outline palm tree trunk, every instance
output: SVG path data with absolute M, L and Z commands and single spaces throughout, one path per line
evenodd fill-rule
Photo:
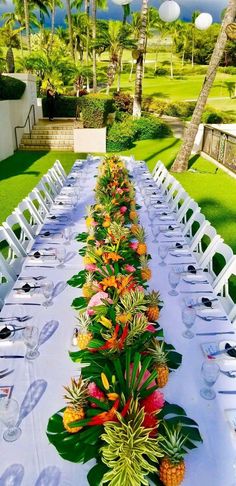
M 29 13 L 29 5 L 28 0 L 24 0 L 24 10 L 25 22 L 26 36 L 27 46 L 30 53 L 31 51 L 31 47 L 30 30 Z
M 51 33 L 50 46 L 49 51 L 51 54 L 52 50 L 54 41 L 55 25 L 55 0 L 52 0 L 51 9 Z
M 129 77 L 129 82 L 133 81 L 132 80 L 132 76 L 133 72 L 134 61 L 133 56 L 131 62 L 131 67 Z
M 173 39 L 172 41 L 170 55 L 170 76 L 172 80 L 174 76 L 173 73 Z
M 236 0 L 228 0 L 228 4 L 222 24 L 221 29 L 216 42 L 214 50 L 212 54 L 207 73 L 200 93 L 196 105 L 191 121 L 185 133 L 185 134 L 182 146 L 172 167 L 172 171 L 178 172 L 182 172 L 188 169 L 188 162 L 191 154 L 195 139 L 201 119 L 208 97 L 210 91 L 216 76 L 217 70 L 218 67 L 223 55 L 227 40 L 227 36 L 225 30 L 228 24 L 233 23 L 236 15 Z
M 86 65 L 88 68 L 89 60 L 89 49 L 90 31 L 89 25 L 90 15 L 90 0 L 85 0 L 85 11 L 87 20 L 86 35 Z M 89 79 L 87 75 L 86 79 L 87 91 L 88 92 L 90 91 L 89 84 Z
M 92 56 L 93 60 L 93 91 L 94 93 L 97 92 L 97 77 L 96 54 L 96 50 L 93 46 Z M 96 0 L 92 0 L 92 36 L 93 42 L 96 38 L 96 15 L 97 11 L 96 4 Z
M 156 48 L 155 57 L 155 61 L 154 74 L 155 74 L 157 69 L 158 55 L 158 48 Z
M 195 30 L 194 32 L 195 27 L 193 25 L 192 32 L 192 50 L 191 63 L 193 69 L 194 66 L 194 58 L 195 42 Z
M 146 40 L 147 13 L 148 13 L 148 0 L 142 0 L 141 17 L 141 26 L 139 34 L 138 45 L 138 56 L 136 64 L 136 69 L 135 90 L 133 106 L 133 116 L 139 118 L 141 117 L 142 95 L 143 68 L 143 60 L 145 52 Z
M 66 8 L 68 20 L 69 37 L 70 49 L 72 57 L 73 60 L 75 61 L 74 49 L 73 44 L 73 29 L 72 22 L 71 9 L 71 5 L 70 0 L 66 0 Z

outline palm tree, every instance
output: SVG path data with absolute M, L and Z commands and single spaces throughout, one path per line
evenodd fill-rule
M 71 2 L 70 0 L 66 0 L 66 5 L 67 17 L 69 33 L 69 39 L 70 49 L 72 57 L 72 58 L 75 62 L 74 48 L 73 43 L 73 30 L 72 19 L 71 6 Z
M 198 16 L 199 16 L 200 13 L 201 12 L 196 10 L 196 11 L 193 12 L 191 20 L 191 25 L 192 49 L 192 53 L 191 60 L 192 68 L 194 65 L 194 60 L 195 42 L 195 21 Z
M 50 47 L 49 49 L 51 53 L 52 51 L 54 41 L 55 27 L 55 12 L 57 7 L 62 8 L 63 6 L 63 4 L 61 0 L 51 0 L 49 4 L 49 6 L 51 13 L 51 32 Z
M 92 27 L 92 37 L 94 45 L 93 46 L 92 52 L 93 72 L 93 91 L 94 93 L 97 92 L 97 71 L 96 52 L 95 44 L 96 38 L 96 24 L 97 4 L 97 0 L 92 0 L 91 3 L 92 9 L 91 7 Z
M 141 115 L 142 97 L 142 92 L 143 70 L 143 63 L 146 45 L 146 36 L 147 38 L 146 29 L 147 25 L 148 5 L 148 0 L 142 0 L 141 15 L 141 24 L 139 33 L 137 53 L 136 70 L 135 89 L 133 107 L 133 116 L 139 119 Z
M 31 52 L 31 47 L 30 30 L 29 12 L 29 2 L 28 0 L 24 0 L 24 10 L 25 20 L 26 38 L 27 44 L 29 52 Z
M 191 121 L 185 133 L 183 144 L 171 169 L 176 172 L 181 172 L 187 170 L 189 158 L 194 144 L 195 139 L 201 119 L 207 100 L 210 91 L 216 76 L 217 70 L 225 50 L 227 40 L 226 29 L 227 25 L 235 21 L 234 20 L 236 15 L 236 0 L 228 0 L 228 4 L 222 24 L 209 64 L 206 76 L 204 80 L 203 85 L 196 104 Z

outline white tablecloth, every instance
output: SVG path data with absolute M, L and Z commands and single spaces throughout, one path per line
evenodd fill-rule
M 92 461 L 84 465 L 71 463 L 61 459 L 56 450 L 47 440 L 46 431 L 49 417 L 64 406 L 63 393 L 63 385 L 69 384 L 71 376 L 77 376 L 80 372 L 79 366 L 71 361 L 68 355 L 68 349 L 72 349 L 71 344 L 73 329 L 76 325 L 75 312 L 71 307 L 72 299 L 80 295 L 81 290 L 66 286 L 62 292 L 54 298 L 54 305 L 47 308 L 40 306 L 23 306 L 24 313 L 34 316 L 28 323 L 35 323 L 40 329 L 49 321 L 53 319 L 59 321 L 59 327 L 50 339 L 40 347 L 40 356 L 31 363 L 24 359 L 7 360 L 1 359 L 0 370 L 4 368 L 14 369 L 13 373 L 0 381 L 0 386 L 14 385 L 12 396 L 21 404 L 29 386 L 36 380 L 45 380 L 47 387 L 34 410 L 24 418 L 21 425 L 22 435 L 16 442 L 8 443 L 1 438 L 4 427 L 0 426 L 0 486 L 7 486 L 43 486 L 87 486 L 87 473 L 91 467 Z M 186 460 L 187 469 L 183 486 L 233 486 L 233 465 L 236 456 L 235 441 L 225 420 L 224 409 L 236 408 L 236 395 L 217 395 L 215 400 L 207 401 L 200 397 L 199 390 L 203 384 L 200 372 L 203 356 L 200 343 L 210 341 L 221 341 L 220 337 L 208 338 L 194 336 L 192 340 L 183 339 L 182 334 L 184 329 L 181 318 L 184 293 L 172 298 L 168 293 L 169 289 L 168 277 L 169 263 L 176 261 L 175 257 L 167 257 L 167 267 L 160 267 L 157 252 L 157 245 L 152 243 L 153 238 L 149 228 L 148 249 L 152 256 L 151 264 L 153 275 L 150 287 L 159 290 L 164 303 L 159 323 L 164 329 L 166 341 L 174 345 L 183 356 L 183 362 L 180 368 L 170 375 L 169 383 L 164 390 L 165 397 L 169 402 L 178 404 L 186 410 L 188 416 L 197 421 L 203 438 L 203 444 L 189 454 Z M 66 247 L 68 252 L 76 252 L 75 256 L 67 262 L 65 268 L 30 268 L 25 266 L 30 263 L 27 258 L 20 276 L 44 275 L 56 284 L 64 282 L 83 267 L 82 258 L 76 253 L 82 244 L 75 242 Z M 74 218 L 73 232 L 86 231 L 84 220 L 85 207 L 93 202 L 94 196 L 92 191 L 95 184 L 94 176 L 97 172 L 98 160 L 94 160 L 93 167 L 83 189 Z M 231 329 L 229 322 L 206 322 L 197 318 L 193 330 L 197 332 L 205 332 L 214 330 Z M 21 340 L 9 345 L 0 342 L 0 354 L 25 354 L 25 347 Z M 228 378 L 221 374 L 215 386 L 215 390 L 224 389 L 236 389 L 236 380 Z M 16 311 L 15 306 L 5 305 L 0 316 L 12 316 Z M 140 213 L 141 220 L 146 227 L 149 223 L 147 213 L 141 208 Z M 8 297 L 7 302 L 24 301 L 16 298 L 13 290 Z M 177 289 L 184 290 L 191 288 L 189 284 L 181 282 Z M 16 481 L 5 481 L 6 472 L 16 477 Z M 43 297 L 34 295 L 29 302 L 42 302 Z M 196 284 L 196 289 L 211 290 L 211 286 Z M 53 246 L 53 242 L 63 244 L 61 238 L 49 241 L 46 245 Z M 46 242 L 41 238 L 36 248 L 44 248 Z M 54 479 L 50 483 L 50 473 Z

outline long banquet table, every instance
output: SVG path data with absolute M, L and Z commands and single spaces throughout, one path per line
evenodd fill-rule
M 14 288 L 22 283 L 22 277 L 41 275 L 53 281 L 56 288 L 52 306 L 47 308 L 40 305 L 45 299 L 40 292 L 33 293 L 31 297 L 21 296 L 12 290 L 1 313 L 1 317 L 17 315 L 17 311 L 32 316 L 28 323 L 37 325 L 40 331 L 50 320 L 58 321 L 59 325 L 55 331 L 40 347 L 40 356 L 31 362 L 24 359 L 1 359 L 1 368 L 15 369 L 13 373 L 0 381 L 0 387 L 13 386 L 12 397 L 22 404 L 27 391 L 31 385 L 31 401 L 37 396 L 38 402 L 32 411 L 23 412 L 21 425 L 22 433 L 17 441 L 10 443 L 5 442 L 2 438 L 4 427 L 0 424 L 0 486 L 44 486 L 84 486 L 88 484 L 86 476 L 93 462 L 82 465 L 64 461 L 49 442 L 46 435 L 47 423 L 50 416 L 64 406 L 63 393 L 63 386 L 69 383 L 71 376 L 80 376 L 80 366 L 69 359 L 68 350 L 72 348 L 72 340 L 73 330 L 76 325 L 75 311 L 71 308 L 71 301 L 80 295 L 80 290 L 66 285 L 68 279 L 83 268 L 82 258 L 78 253 L 81 244 L 73 240 L 70 245 L 65 246 L 68 257 L 63 268 L 58 268 L 58 262 L 41 260 L 33 262 L 29 255 L 25 260 L 19 279 L 15 284 Z M 203 399 L 199 392 L 203 384 L 200 370 L 204 358 L 201 348 L 201 342 L 218 342 L 228 338 L 223 336 L 208 337 L 196 336 L 190 340 L 182 338 L 184 328 L 181 315 L 184 297 L 189 293 L 194 298 L 207 292 L 213 292 L 206 295 L 215 296 L 210 284 L 196 283 L 194 286 L 182 280 L 178 286 L 179 295 L 175 298 L 169 295 L 168 273 L 172 265 L 196 263 L 194 255 L 177 258 L 168 254 L 165 266 L 161 266 L 157 250 L 157 243 L 154 243 L 146 208 L 143 204 L 139 212 L 141 222 L 147 231 L 148 252 L 152 255 L 151 266 L 153 276 L 149 287 L 159 290 L 164 303 L 159 322 L 165 333 L 165 340 L 175 346 L 177 351 L 183 355 L 182 365 L 177 371 L 171 374 L 168 385 L 164 389 L 165 398 L 170 402 L 182 406 L 190 417 L 198 422 L 203 443 L 186 457 L 186 476 L 182 486 L 232 486 L 234 481 L 234 472 L 236 457 L 236 438 L 226 421 L 225 410 L 236 409 L 236 395 L 221 395 L 217 393 L 215 400 L 209 401 Z M 86 230 L 84 218 L 86 207 L 94 201 L 94 189 L 99 158 L 90 158 L 86 165 L 76 161 L 67 180 L 67 193 L 79 190 L 80 197 L 74 212 L 67 201 L 64 205 L 56 204 L 52 206 L 49 216 L 63 214 L 73 219 L 73 234 Z M 64 245 L 62 237 L 63 224 L 58 225 L 58 220 L 48 218 L 39 233 L 50 231 L 50 236 L 37 236 L 32 251 L 47 248 L 57 248 Z M 207 322 L 197 317 L 193 329 L 194 333 L 199 332 L 224 331 L 233 330 L 229 320 Z M 0 354 L 25 355 L 25 346 L 19 331 L 11 342 L 0 342 Z M 234 381 L 221 373 L 215 385 L 215 390 L 236 390 Z M 127 159 L 127 165 L 135 181 L 137 162 Z M 176 237 L 167 238 L 161 232 L 157 242 L 168 240 L 171 247 Z M 141 205 L 144 201 L 137 185 L 137 202 Z M 79 181 L 84 173 L 83 184 Z M 59 233 L 52 234 L 54 230 Z

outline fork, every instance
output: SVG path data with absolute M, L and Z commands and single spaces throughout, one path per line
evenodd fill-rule
M 0 322 L 5 322 L 15 320 L 19 322 L 24 322 L 32 318 L 32 316 L 26 315 L 21 317 L 16 316 L 10 317 L 0 317 Z
M 201 319 L 209 322 L 213 320 L 227 320 L 227 317 L 225 316 L 202 316 L 197 314 L 197 317 L 201 318 Z
M 232 378 L 236 378 L 236 370 L 225 371 L 221 369 L 220 368 L 220 372 L 228 377 Z
M 18 280 L 28 280 L 32 279 L 36 281 L 39 281 L 46 278 L 46 276 L 38 275 L 40 276 L 31 276 L 19 277 Z
M 0 373 L 0 379 L 1 379 L 7 376 L 13 372 L 14 370 L 14 369 L 9 371 L 8 369 L 4 369 L 6 370 L 2 370 Z

